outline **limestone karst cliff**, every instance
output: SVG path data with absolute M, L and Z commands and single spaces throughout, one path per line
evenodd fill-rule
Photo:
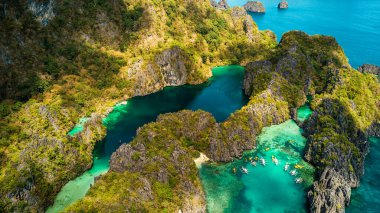
M 66 135 L 81 117 L 103 118 L 118 101 L 139 95 L 144 95 L 160 90 L 165 86 L 202 83 L 211 75 L 211 67 L 219 64 L 244 63 L 267 54 L 275 44 L 273 34 L 259 31 L 252 19 L 238 8 L 223 10 L 213 8 L 208 0 L 196 1 L 157 1 L 149 0 L 127 1 L 101 1 L 83 0 L 79 1 L 49 0 L 35 1 L 5 1 L 0 10 L 0 71 L 1 126 L 0 161 L 1 165 L 0 190 L 0 208 L 6 211 L 42 211 L 52 204 L 55 196 L 63 185 L 89 168 L 92 163 L 92 153 L 95 143 L 104 136 L 105 132 L 101 122 L 87 122 L 89 130 L 73 137 Z

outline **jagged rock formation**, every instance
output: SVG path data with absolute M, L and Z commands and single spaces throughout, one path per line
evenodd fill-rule
M 142 72 L 144 63 L 143 60 L 139 60 L 134 63 L 127 71 L 128 75 L 130 79 L 136 81 L 136 86 L 134 89 L 134 96 L 139 96 L 148 94 L 154 91 L 160 90 L 164 87 L 169 86 L 175 86 L 182 85 L 189 82 L 189 78 L 195 71 L 194 66 L 188 62 L 192 60 L 189 57 L 182 49 L 177 46 L 166 50 L 165 50 L 158 54 L 156 56 L 153 62 L 148 63 L 145 68 L 145 72 Z M 147 79 L 147 73 L 150 76 Z
M 364 64 L 358 68 L 358 72 L 359 71 L 363 73 L 367 73 L 376 75 L 380 75 L 380 67 L 375 65 L 368 64 Z
M 229 9 L 229 6 L 226 0 L 219 0 L 219 2 L 214 1 L 216 0 L 212 0 L 210 1 L 212 6 L 218 9 Z
M 260 13 L 265 13 L 266 11 L 264 6 L 262 2 L 256 1 L 248 1 L 244 6 L 245 10 L 249 12 Z
M 282 1 L 278 4 L 278 8 L 281 9 L 288 9 L 288 2 L 286 1 Z
M 314 192 L 310 191 L 308 196 L 314 199 L 310 199 L 311 206 L 310 212 L 321 213 L 327 213 L 344 212 L 344 206 L 348 205 L 350 201 L 351 188 L 345 181 L 338 172 L 330 168 L 326 168 L 321 175 L 319 182 L 315 182 L 313 187 L 315 190 Z

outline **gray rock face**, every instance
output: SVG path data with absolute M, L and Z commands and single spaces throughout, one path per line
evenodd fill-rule
M 318 182 L 315 182 L 311 190 L 308 194 L 309 201 L 310 199 L 311 212 L 320 213 L 327 213 L 344 212 L 344 207 L 349 204 L 350 200 L 351 188 L 341 175 L 332 168 L 326 168 L 322 174 Z
M 153 62 L 146 63 L 141 59 L 132 64 L 127 71 L 128 77 L 136 82 L 136 85 L 134 95 L 137 96 L 146 95 L 159 90 L 167 86 L 175 86 L 182 85 L 186 83 L 189 75 L 192 70 L 186 64 L 189 60 L 187 55 L 178 47 L 173 47 L 173 48 L 164 50 L 164 51 L 158 54 Z
M 243 87 L 246 95 L 249 96 L 252 94 L 252 83 L 254 78 L 260 73 L 270 73 L 272 70 L 272 63 L 269 61 L 254 61 L 256 62 L 251 62 L 246 65 L 246 70 L 250 70 L 245 72 Z
M 175 47 L 171 49 L 169 49 L 164 51 L 156 57 L 155 61 L 158 66 L 159 66 L 160 72 L 162 74 L 164 82 L 164 86 L 176 86 L 180 85 L 185 84 L 187 79 L 187 75 L 189 72 L 185 64 L 188 60 L 184 53 L 183 52 L 179 47 Z
M 55 14 L 53 10 L 54 4 L 54 0 L 49 0 L 44 2 L 32 0 L 29 0 L 28 3 L 28 9 L 33 13 L 37 20 L 38 21 L 44 26 L 46 26 L 49 22 L 49 21 L 55 17 Z
M 243 17 L 247 15 L 247 13 L 245 9 L 241 7 L 234 7 L 233 6 L 231 15 L 234 17 Z
M 376 75 L 380 75 L 380 67 L 375 65 L 368 64 L 364 64 L 358 68 L 358 72 L 359 71 L 363 73 L 368 73 Z
M 244 9 L 249 12 L 260 13 L 265 13 L 266 11 L 262 2 L 254 1 L 249 1 L 244 5 Z
M 218 2 L 214 1 L 216 0 L 212 0 L 210 1 L 212 6 L 218 9 L 228 9 L 229 7 L 229 6 L 226 0 L 221 0 Z
M 286 1 L 282 1 L 278 4 L 278 8 L 281 9 L 287 9 L 288 7 L 288 2 Z

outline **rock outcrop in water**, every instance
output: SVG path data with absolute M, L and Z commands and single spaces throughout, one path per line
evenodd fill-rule
M 242 7 L 244 7 L 246 11 L 250 12 L 259 13 L 265 13 L 266 11 L 264 6 L 262 2 L 256 1 L 249 1 Z
M 281 9 L 288 9 L 288 2 L 283 0 L 284 1 L 282 1 L 278 4 L 278 8 Z
M 380 76 L 380 67 L 375 65 L 368 64 L 364 64 L 358 68 L 358 72 L 359 71 L 363 73 L 367 73 L 376 75 Z

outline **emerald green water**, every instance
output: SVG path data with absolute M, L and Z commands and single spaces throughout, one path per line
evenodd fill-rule
M 73 136 L 78 133 L 82 131 L 83 130 L 83 126 L 88 119 L 89 118 L 81 118 L 77 124 L 75 125 L 73 129 L 69 131 L 68 135 Z
M 308 105 L 305 105 L 301 107 L 297 110 L 297 119 L 302 122 L 303 122 L 309 118 L 311 116 L 312 112 L 312 111 Z
M 360 187 L 352 191 L 351 202 L 350 206 L 345 211 L 350 213 L 369 212 L 380 212 L 380 172 L 379 168 L 380 162 L 380 137 L 373 137 L 369 140 L 370 142 L 370 149 L 369 153 L 366 158 L 365 167 L 365 171 L 364 175 L 361 180 Z
M 302 159 L 304 148 L 306 144 L 306 140 L 302 135 L 302 129 L 299 128 L 294 121 L 289 120 L 279 125 L 275 125 L 264 128 L 262 132 L 257 138 L 258 146 L 256 150 L 245 153 L 242 159 L 226 164 L 221 165 L 213 164 L 203 164 L 200 170 L 200 175 L 206 195 L 207 201 L 207 210 L 210 212 L 305 212 L 306 198 L 306 188 L 312 184 L 313 180 L 314 168 Z M 262 166 L 258 160 L 256 168 L 250 164 L 250 160 L 257 157 L 266 159 L 266 166 Z M 304 168 L 297 169 L 297 175 L 292 177 L 289 173 L 297 163 Z M 244 174 L 239 170 L 243 166 L 248 169 L 249 174 Z M 295 178 L 302 177 L 304 182 L 300 184 L 295 183 Z M 272 156 L 275 156 L 279 161 L 277 167 L 272 161 Z M 290 164 L 289 170 L 285 172 L 284 167 L 286 163 Z M 310 116 L 312 110 L 307 110 L 308 113 L 306 117 Z M 233 174 L 233 168 L 237 168 L 237 172 Z M 302 107 L 300 110 L 306 110 Z
M 123 143 L 127 143 L 132 140 L 135 135 L 137 128 L 147 123 L 155 120 L 159 114 L 178 111 L 184 109 L 189 109 L 194 110 L 201 109 L 212 113 L 215 117 L 217 121 L 224 121 L 231 113 L 245 105 L 248 101 L 242 90 L 242 83 L 244 75 L 244 68 L 240 66 L 227 66 L 223 67 L 218 67 L 213 69 L 213 77 L 209 79 L 206 83 L 199 85 L 187 85 L 175 87 L 168 87 L 161 91 L 150 95 L 132 98 L 124 105 L 117 105 L 104 121 L 104 124 L 107 128 L 107 134 L 103 142 L 97 145 L 94 155 L 94 162 L 93 167 L 82 175 L 66 184 L 57 196 L 53 205 L 46 212 L 59 212 L 74 202 L 84 197 L 90 187 L 94 182 L 94 178 L 108 171 L 109 167 L 109 160 L 112 153 Z M 84 122 L 79 122 L 68 135 L 73 135 L 81 131 Z

